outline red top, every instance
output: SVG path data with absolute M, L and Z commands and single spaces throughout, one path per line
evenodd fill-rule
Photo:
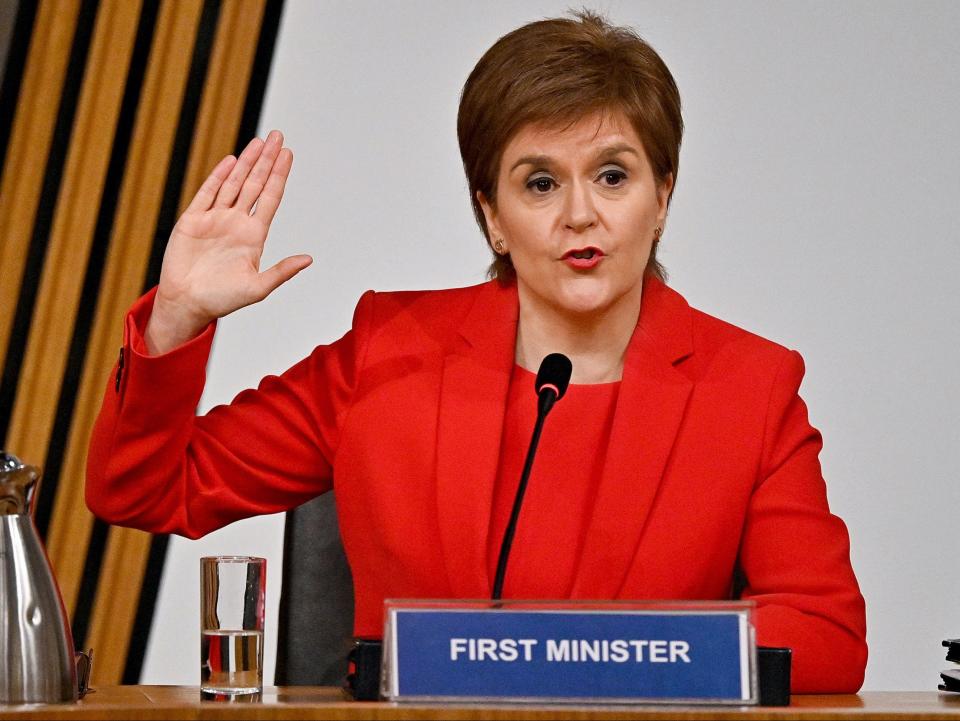
M 570 597 L 597 487 L 603 470 L 620 382 L 592 385 L 570 385 L 564 397 L 554 405 L 544 425 L 512 546 L 503 591 L 503 598 L 565 599 Z M 497 479 L 494 487 L 488 546 L 490 579 L 494 578 L 503 535 L 508 522 L 537 414 L 536 375 L 516 365 L 511 377 Z

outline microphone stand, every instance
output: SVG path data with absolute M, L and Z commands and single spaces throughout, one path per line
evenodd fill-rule
M 540 391 L 538 402 L 538 414 L 508 524 L 505 530 L 500 550 L 492 593 L 492 600 L 497 601 L 501 599 L 507 564 L 518 521 L 523 499 L 529 478 L 543 426 L 546 416 L 556 401 L 559 395 L 555 386 L 551 384 L 545 384 Z

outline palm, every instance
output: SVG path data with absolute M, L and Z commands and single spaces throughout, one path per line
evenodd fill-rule
M 231 155 L 221 161 L 206 180 L 174 228 L 166 248 L 154 310 L 148 329 L 148 340 L 158 347 L 169 347 L 185 339 L 211 321 L 264 298 L 273 290 L 312 262 L 308 255 L 288 257 L 262 272 L 260 262 L 269 229 L 280 202 L 292 162 L 292 152 L 282 148 L 282 135 L 274 130 L 265 142 L 255 138 L 235 160 Z
M 220 317 L 260 299 L 260 262 L 269 227 L 260 220 L 235 207 L 227 208 L 214 208 L 204 211 L 188 211 L 179 219 L 170 238 L 164 260 L 161 282 L 167 281 L 170 291 L 178 295 L 188 293 L 199 312 L 210 317 Z

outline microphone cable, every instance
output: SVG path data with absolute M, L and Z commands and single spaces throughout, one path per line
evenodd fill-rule
M 545 418 L 556 402 L 563 397 L 568 387 L 572 371 L 572 363 L 568 357 L 559 353 L 553 353 L 546 356 L 541 363 L 537 376 L 535 386 L 538 397 L 538 414 L 508 523 L 502 540 L 492 592 L 492 600 L 497 601 L 501 599 L 507 565 L 526 488 L 532 468 Z

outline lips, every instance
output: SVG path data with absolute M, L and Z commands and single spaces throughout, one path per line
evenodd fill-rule
M 560 258 L 570 266 L 577 269 L 588 269 L 597 266 L 605 255 L 602 250 L 593 246 L 589 246 L 584 248 L 572 249 L 563 254 L 564 255 Z

